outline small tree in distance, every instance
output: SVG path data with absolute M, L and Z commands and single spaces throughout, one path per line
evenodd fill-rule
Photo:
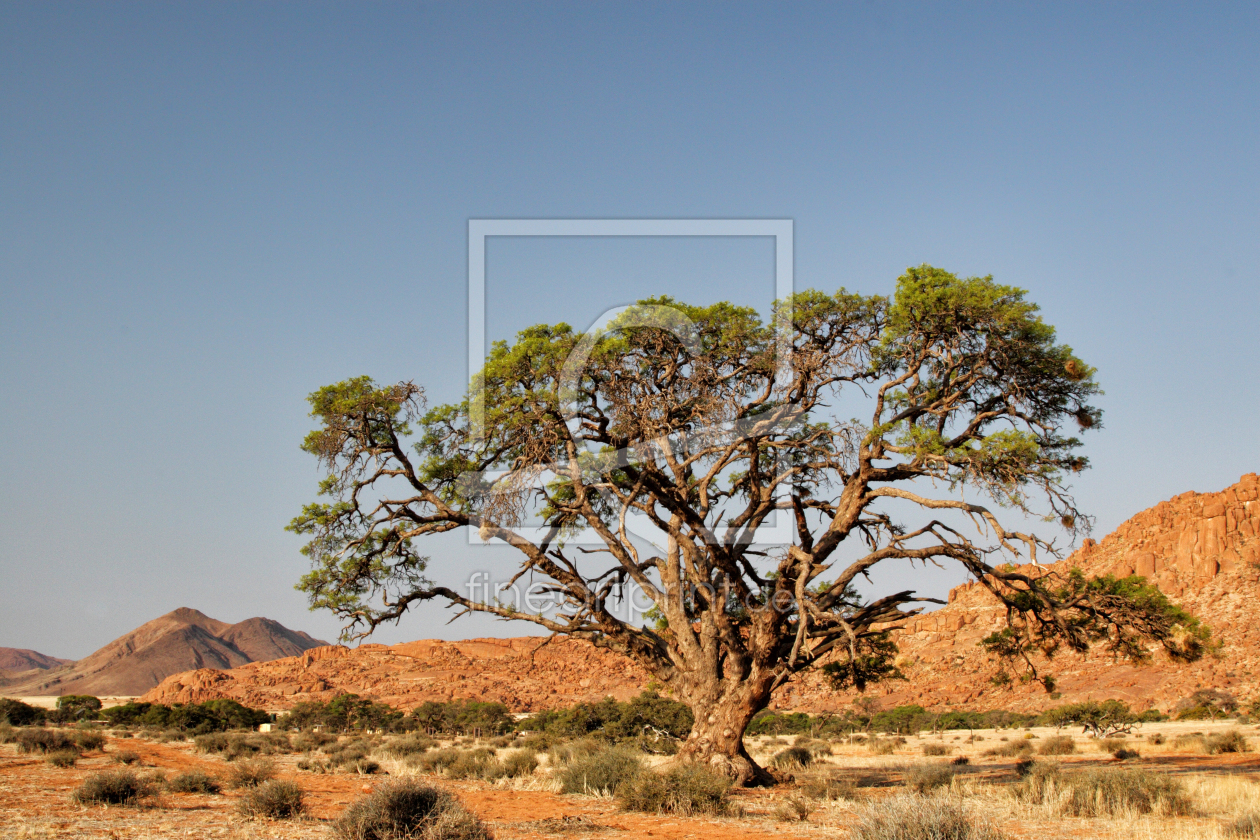
M 742 783 L 770 781 L 742 747 L 746 725 L 793 673 L 823 666 L 839 690 L 895 676 L 888 629 L 923 609 L 913 589 L 865 600 L 853 584 L 880 563 L 957 563 L 1007 605 L 1008 630 L 987 640 L 991 651 L 1037 675 L 1033 655 L 1100 644 L 1138 661 L 1153 641 L 1181 660 L 1201 655 L 1207 632 L 1142 580 L 1021 572 L 989 560 L 1059 556 L 1053 541 L 1003 526 L 994 508 L 1040 514 L 1075 535 L 1089 526 L 1063 481 L 1087 466 L 1076 431 L 1099 427 L 1094 371 L 1056 338 L 1020 289 L 921 265 L 901 276 L 894 297 L 806 291 L 782 302 L 768 325 L 753 310 L 722 303 L 699 308 L 659 297 L 628 309 L 601 337 L 581 336 L 563 324 L 525 329 L 513 344 L 497 342 L 473 384 L 474 400 L 424 410 L 422 389 L 410 382 L 380 387 L 365 376 L 325 387 L 309 396 L 318 427 L 302 445 L 330 471 L 319 489 L 330 501 L 308 505 L 289 528 L 305 536 L 313 570 L 301 580 L 314 608 L 328 608 L 348 622 L 342 638 L 362 637 L 416 605 L 434 600 L 533 624 L 624 653 L 645 665 L 664 689 L 692 707 L 696 721 L 678 759 L 715 764 Z M 494 601 L 483 602 L 427 579 L 419 538 L 469 527 L 520 552 L 517 576 L 544 580 L 559 609 L 534 613 Z M 634 622 L 619 609 L 630 585 L 654 603 L 656 621 Z M 788 517 L 792 539 L 780 547 L 757 545 L 757 532 L 775 515 Z M 632 536 L 628 523 L 636 517 L 655 528 L 655 546 Z M 862 404 L 865 421 L 830 416 L 837 404 Z M 543 525 L 533 533 L 522 526 L 530 515 Z

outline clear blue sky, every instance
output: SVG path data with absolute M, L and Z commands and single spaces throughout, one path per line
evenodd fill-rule
M 309 426 L 304 395 L 321 385 L 364 372 L 382 381 L 414 377 L 439 401 L 455 400 L 466 378 L 466 228 L 469 217 L 742 217 L 794 219 L 796 286 L 886 292 L 904 267 L 925 262 L 1026 287 L 1065 340 L 1100 370 L 1107 427 L 1089 441 L 1095 468 L 1076 487 L 1104 534 L 1133 513 L 1183 490 L 1215 490 L 1260 467 L 1256 429 L 1260 276 L 1260 8 L 1255 4 L 278 4 L 0 4 L 0 644 L 77 658 L 144 621 L 185 604 L 229 622 L 262 614 L 331 640 L 338 629 L 291 588 L 306 566 L 284 525 L 313 494 L 318 472 L 297 444 Z M 487 322 L 493 339 L 540 320 L 582 322 L 643 292 L 768 302 L 772 263 L 764 241 L 597 243 L 502 241 L 489 249 Z M 447 627 L 442 610 L 418 614 L 378 640 L 519 633 L 529 628 L 466 619 Z M 475 568 L 507 569 L 508 554 L 450 545 L 433 565 L 451 583 Z M 924 581 L 939 593 L 951 580 Z

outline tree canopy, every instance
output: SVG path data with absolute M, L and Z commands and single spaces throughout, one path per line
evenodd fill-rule
M 895 676 L 888 630 L 932 601 L 908 589 L 872 599 L 859 595 L 857 579 L 884 562 L 956 563 L 1007 605 L 1010 628 L 988 644 L 993 653 L 1033 669 L 1032 653 L 1106 645 L 1120 655 L 1142 660 L 1151 641 L 1183 660 L 1201 655 L 1205 631 L 1140 579 L 1102 580 L 1016 568 L 1007 561 L 1054 559 L 1064 547 L 1048 537 L 1004 526 L 998 514 L 1035 515 L 1072 541 L 1091 526 L 1072 498 L 1067 480 L 1088 467 L 1079 434 L 1102 426 L 1094 369 L 1063 344 L 1020 289 L 923 265 L 906 271 L 892 296 L 804 291 L 779 302 L 769 319 L 727 302 L 695 307 L 662 296 L 627 308 L 601 333 L 582 335 L 565 324 L 535 326 L 494 347 L 463 402 L 429 408 L 414 382 L 380 386 L 365 376 L 324 387 L 309 397 L 317 427 L 302 444 L 329 471 L 319 490 L 329 500 L 307 505 L 289 528 L 305 536 L 313 570 L 300 583 L 313 605 L 346 619 L 346 637 L 362 636 L 432 600 L 576 636 L 634 657 L 697 714 L 684 757 L 726 761 L 742 781 L 759 774 L 739 742 L 747 722 L 792 674 L 822 664 L 841 688 Z M 532 611 L 491 599 L 480 600 L 428 579 L 420 539 L 466 527 L 519 551 L 518 579 L 542 580 L 559 609 Z M 652 601 L 654 621 L 635 621 L 620 610 L 629 587 Z M 791 537 L 769 546 L 758 537 L 781 515 Z

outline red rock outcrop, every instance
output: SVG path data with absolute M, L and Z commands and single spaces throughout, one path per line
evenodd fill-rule
M 1143 574 L 1208 624 L 1223 643 L 1221 656 L 1188 665 L 1172 664 L 1157 654 L 1151 666 L 1137 667 L 1096 652 L 1083 656 L 1063 654 L 1046 668 L 1057 676 L 1059 697 L 1049 697 L 1038 684 L 993 685 L 998 670 L 977 643 L 1003 624 L 1004 610 L 978 582 L 953 588 L 946 607 L 913 619 L 894 634 L 901 651 L 900 663 L 908 681 L 887 683 L 872 690 L 885 706 L 914 702 L 936 710 L 954 707 L 1032 709 L 1084 699 L 1121 698 L 1135 706 L 1168 708 L 1200 687 L 1225 689 L 1246 700 L 1257 698 L 1260 654 L 1260 478 L 1251 473 L 1221 493 L 1185 493 L 1132 517 L 1099 543 L 1089 540 L 1058 567 L 1079 567 L 1088 574 Z M 568 638 L 543 645 L 537 637 L 454 642 L 422 641 L 392 646 L 322 647 L 295 657 L 224 670 L 202 669 L 169 677 L 143 698 L 153 702 L 194 702 L 226 696 L 256 707 L 279 710 L 305 699 L 324 699 L 346 690 L 409 709 L 423 701 L 468 698 L 500 700 L 518 713 L 566 705 L 583 700 L 632 696 L 650 681 L 635 662 Z M 816 712 L 843 710 L 856 696 L 832 691 L 818 673 L 810 673 L 789 682 L 776 696 L 775 707 Z

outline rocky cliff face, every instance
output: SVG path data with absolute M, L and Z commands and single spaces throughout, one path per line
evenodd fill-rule
M 992 681 L 998 670 L 978 645 L 980 639 L 1003 626 L 1004 610 L 981 585 L 972 582 L 953 589 L 947 607 L 915 618 L 895 633 L 907 682 L 890 682 L 869 691 L 886 706 L 915 702 L 935 710 L 954 707 L 1032 709 L 1078 700 L 1120 698 L 1139 708 L 1168 708 L 1200 687 L 1222 688 L 1245 700 L 1257 697 L 1260 665 L 1260 478 L 1252 473 L 1221 493 L 1185 493 L 1132 517 L 1099 544 L 1090 539 L 1060 566 L 1079 567 L 1089 575 L 1142 573 L 1210 625 L 1223 644 L 1221 657 L 1179 666 L 1157 656 L 1150 667 L 1135 667 L 1098 653 L 1059 656 L 1047 669 L 1057 676 L 1059 697 L 1050 697 L 1035 683 L 999 688 Z M 203 669 L 169 677 L 144 698 L 156 702 L 192 702 L 227 696 L 252 706 L 282 710 L 303 699 L 325 699 L 345 690 L 408 709 L 426 700 L 471 698 L 502 701 L 514 711 L 530 711 L 610 696 L 628 698 L 646 686 L 650 678 L 639 666 L 617 655 L 575 640 L 558 640 L 544 646 L 534 637 L 456 642 L 424 641 L 392 646 L 324 647 L 294 657 L 225 670 Z M 817 673 L 792 680 L 776 697 L 775 707 L 815 712 L 844 710 L 856 696 L 832 691 Z
M 1078 551 L 1055 566 L 1080 568 L 1089 576 L 1143 574 L 1170 597 L 1206 622 L 1223 644 L 1221 656 L 1188 665 L 1173 664 L 1156 654 L 1152 665 L 1140 668 L 1098 652 L 1082 656 L 1063 654 L 1052 663 L 1037 663 L 1058 677 L 1059 698 L 1051 699 L 1038 684 L 1021 684 L 1001 689 L 991 682 L 999 671 L 978 646 L 980 640 L 1003 626 L 1004 610 L 979 582 L 952 589 L 947 607 L 913 619 L 893 634 L 900 648 L 902 669 L 909 680 L 888 683 L 873 690 L 886 706 L 911 702 L 938 709 L 953 707 L 1030 709 L 1087 699 L 1120 698 L 1142 708 L 1153 706 L 1166 709 L 1198 688 L 1220 688 L 1247 700 L 1260 695 L 1260 495 L 1260 477 L 1249 473 L 1233 486 L 1216 493 L 1184 493 L 1132 517 L 1099 543 L 1087 539 Z M 841 709 L 853 700 L 852 695 L 834 696 L 814 674 L 794 682 L 776 701 L 785 708 Z

